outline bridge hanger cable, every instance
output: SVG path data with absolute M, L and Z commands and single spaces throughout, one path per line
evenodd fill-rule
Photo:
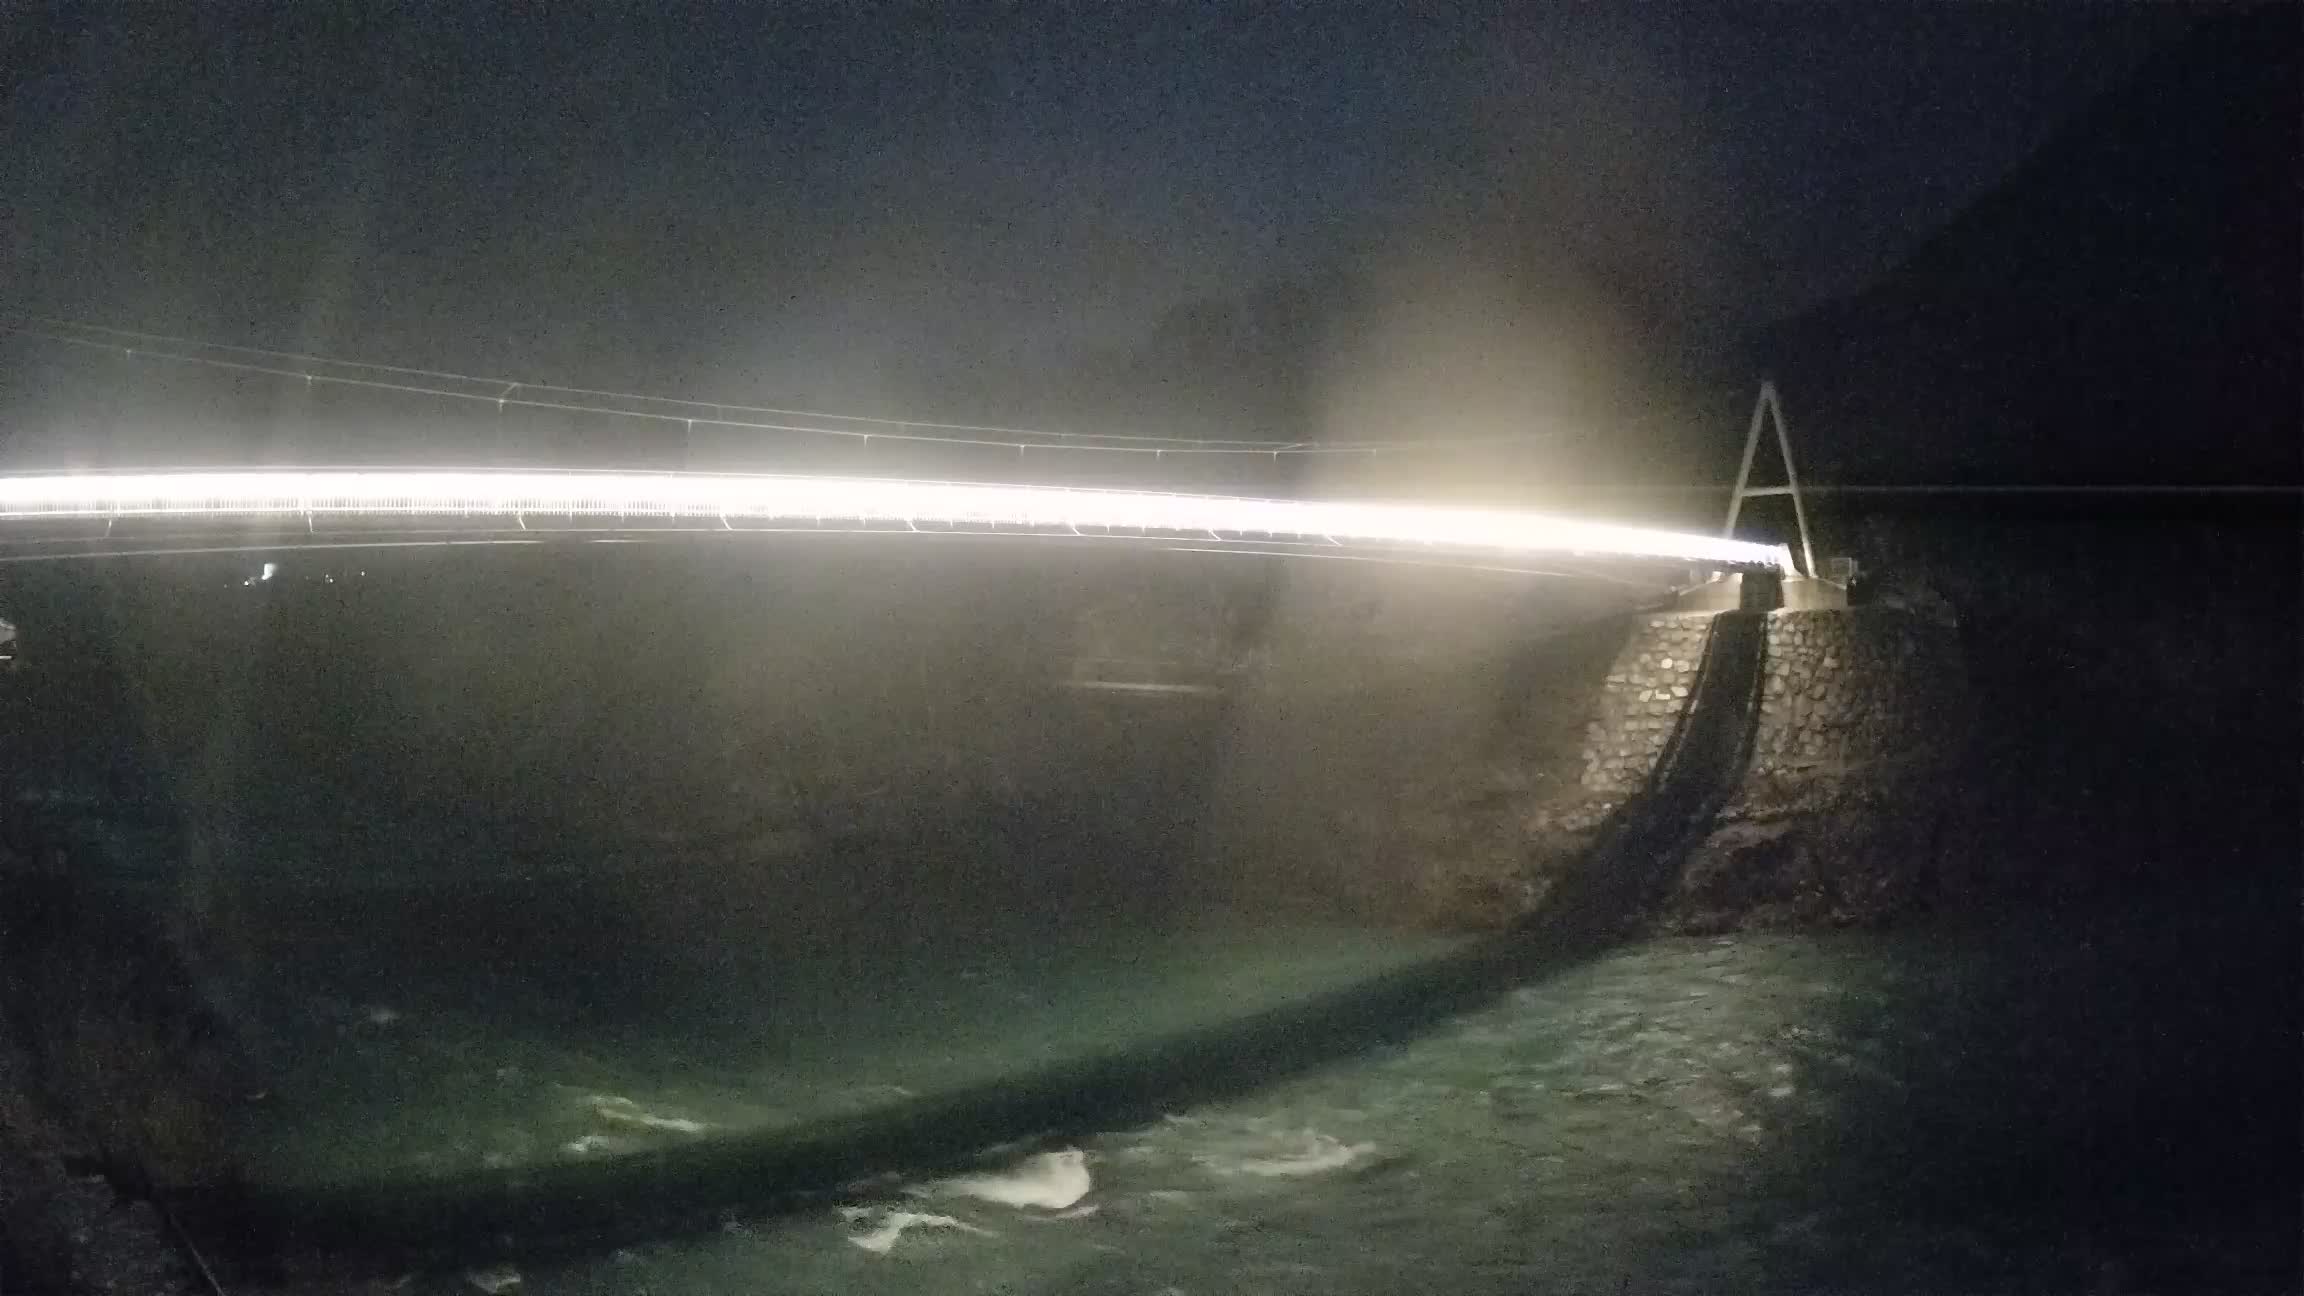
M 231 344 L 35 315 L 13 315 L 8 318 L 45 326 L 206 351 L 219 351 L 283 361 L 472 384 L 510 392 L 518 389 L 674 406 L 683 409 L 713 411 L 705 422 L 721 422 L 728 411 L 896 428 L 991 433 L 1057 441 L 1066 439 L 1136 441 L 1151 443 L 1234 445 L 1257 449 L 1286 448 L 1302 443 L 1247 439 L 1204 439 L 1070 432 L 991 425 L 854 415 L 803 409 L 705 401 L 587 387 L 468 374 L 462 372 L 345 359 L 317 354 Z
M 309 382 L 485 404 L 499 408 L 512 407 L 677 424 L 813 435 L 857 441 L 883 440 L 1016 451 L 1037 450 L 1062 453 L 1237 455 L 1373 454 L 1376 448 L 1363 446 L 1345 447 L 1303 443 L 1274 448 L 1218 445 L 1101 445 L 1058 442 L 1021 442 L 973 438 L 695 416 L 526 397 L 461 391 L 413 383 L 311 373 L 279 366 L 213 358 L 59 334 L 0 324 L 1 331 L 102 351 L 125 351 L 136 359 L 172 361 L 229 371 L 303 380 Z
M 884 439 L 984 447 L 1137 453 L 1308 455 L 1395 453 L 1534 443 L 1548 440 L 1537 433 L 1422 441 L 1314 441 L 1184 437 L 1059 431 L 996 425 L 878 417 L 686 399 L 336 358 L 316 354 L 202 341 L 198 339 L 30 314 L 0 314 L 0 331 L 101 350 L 123 350 L 133 355 L 335 384 L 526 407 L 728 427 L 809 433 L 856 439 Z M 191 352 L 220 352 L 265 360 L 471 385 L 487 392 L 463 392 L 430 385 L 319 373 L 245 361 L 223 360 Z M 519 391 L 630 402 L 690 412 L 621 409 L 582 402 L 516 398 Z M 849 426 L 819 426 L 730 418 L 730 413 L 816 420 Z M 934 433 L 977 433 L 981 436 L 938 435 Z
M 1043 431 L 968 424 L 894 420 L 638 395 L 553 384 L 524 382 L 224 344 L 19 313 L 0 313 L 0 331 L 100 351 L 124 351 L 133 357 L 180 362 L 230 371 L 493 405 L 644 420 L 831 437 L 866 443 L 875 439 L 1015 451 L 1146 455 L 1263 456 L 1329 456 L 1440 451 L 1531 444 L 1545 439 L 1530 434 L 1424 441 L 1290 442 L 1150 437 Z M 2290 483 L 1951 483 L 1817 483 L 1806 487 L 1814 495 L 2205 496 L 2300 496 L 2304 486 Z M 157 349 L 162 345 L 469 384 L 486 391 L 460 391 L 435 386 L 329 374 Z M 1578 484 L 1581 491 L 1636 495 L 1731 493 L 1733 483 L 1593 483 Z M 628 409 L 515 395 L 522 391 L 598 396 L 714 412 L 712 416 Z M 865 426 L 833 427 L 728 418 L 727 411 L 825 419 Z M 1046 439 L 1019 441 L 929 434 L 936 430 L 998 432 Z M 132 341 L 109 341 L 57 330 L 74 330 Z

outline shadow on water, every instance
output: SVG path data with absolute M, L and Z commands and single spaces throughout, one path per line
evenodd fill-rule
M 1604 826 L 1582 866 L 1558 885 L 1544 910 L 1521 928 L 1482 939 L 1433 961 L 1213 1027 L 861 1116 L 604 1163 L 556 1166 L 446 1180 L 211 1192 L 176 1203 L 193 1230 L 255 1260 L 283 1252 L 325 1251 L 337 1263 L 364 1256 L 380 1264 L 509 1253 L 578 1252 L 705 1227 L 718 1208 L 799 1209 L 869 1175 L 956 1169 L 993 1145 L 1082 1134 L 1155 1119 L 1165 1110 L 1239 1094 L 1425 1031 L 1436 1022 L 1606 953 L 1668 884 L 1750 750 L 1764 649 L 1764 624 L 1759 614 L 1719 616 L 1687 710 L 1643 796 L 1630 799 Z
M 2282 886 L 2017 915 L 1882 938 L 1960 950 L 1956 959 L 1924 950 L 1874 964 L 1876 978 L 1797 1031 L 1792 1087 L 1823 1098 L 1831 1119 L 1783 1128 L 1754 1198 L 1773 1219 L 1804 1218 L 1807 1227 L 1771 1238 L 1770 1268 L 1790 1290 L 2288 1291 L 2303 1262 L 2294 1217 L 2304 1172 L 2296 1135 L 2304 1059 L 2295 1030 L 2300 1003 L 2293 883 Z

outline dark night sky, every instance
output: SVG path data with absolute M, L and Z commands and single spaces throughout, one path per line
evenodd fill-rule
M 1665 5 L 858 7 L 685 6 L 679 17 L 485 17 L 481 5 L 377 6 L 402 17 L 257 22 L 250 6 L 131 6 L 99 23 L 71 4 L 11 19 L 0 146 L 8 206 L 0 294 L 49 313 L 420 364 L 856 406 L 925 390 L 953 363 L 1015 371 L 1138 346 L 1177 305 L 1336 262 L 1413 250 L 1420 231 L 1456 212 L 1502 213 L 1524 237 L 1603 270 L 1694 330 L 1723 335 L 1863 284 L 2189 20 L 2174 6 L 1849 4 L 1734 7 Z

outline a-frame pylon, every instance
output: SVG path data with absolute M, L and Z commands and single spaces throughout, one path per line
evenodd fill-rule
M 1773 380 L 1762 380 L 1754 407 L 1723 532 L 1724 537 L 1733 537 L 1745 499 L 1790 495 L 1797 527 L 1803 574 L 1813 579 L 1818 573 L 1811 545 L 1810 533 L 1787 425 Z M 1764 424 L 1772 421 L 1784 471 L 1784 484 L 1776 486 L 1751 486 L 1750 480 Z

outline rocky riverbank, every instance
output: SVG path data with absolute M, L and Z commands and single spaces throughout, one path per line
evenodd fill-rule
M 48 1099 L 35 1083 L 33 1062 L 19 1042 L 0 1031 L 0 1291 L 31 1294 L 70 1293 L 91 1296 L 186 1296 L 202 1290 L 157 1205 L 128 1197 L 99 1168 L 91 1146 L 52 1111 Z M 14 998 L 23 990 L 11 982 L 0 991 Z

